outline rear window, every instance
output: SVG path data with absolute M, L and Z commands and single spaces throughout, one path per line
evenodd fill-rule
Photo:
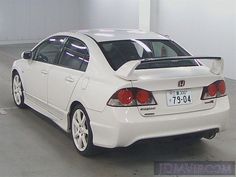
M 168 40 L 139 40 L 133 39 L 131 40 L 112 41 L 104 42 L 100 42 L 99 45 L 111 67 L 115 70 L 119 69 L 123 64 L 127 62 L 132 60 L 136 60 L 152 58 L 174 57 L 177 56 L 189 56 L 190 54 L 178 45 L 172 41 Z M 186 60 L 182 61 L 174 62 L 170 61 L 166 61 L 146 63 L 139 65 L 137 69 L 148 69 L 157 68 L 170 67 L 191 66 L 195 66 L 198 64 L 193 60 Z

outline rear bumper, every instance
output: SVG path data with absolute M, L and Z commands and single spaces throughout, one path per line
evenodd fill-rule
M 93 133 L 93 143 L 98 146 L 111 148 L 118 147 L 125 147 L 130 145 L 139 140 L 145 139 L 162 137 L 178 135 L 199 132 L 212 129 L 219 129 L 219 131 L 225 130 L 230 108 L 228 97 L 223 97 L 218 99 L 216 105 L 213 109 L 201 111 L 185 113 L 150 117 L 142 117 L 139 113 L 136 107 L 126 108 L 122 108 L 106 107 L 104 111 L 100 112 L 89 110 L 88 109 L 88 113 L 90 118 L 91 126 Z

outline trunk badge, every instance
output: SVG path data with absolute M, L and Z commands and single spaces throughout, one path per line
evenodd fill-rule
M 184 87 L 185 85 L 185 80 L 180 80 L 178 83 L 178 87 Z

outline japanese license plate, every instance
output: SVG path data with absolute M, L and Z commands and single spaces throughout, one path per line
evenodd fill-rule
M 169 106 L 184 105 L 191 104 L 192 102 L 192 97 L 191 90 L 170 90 L 172 91 L 167 91 L 167 105 Z

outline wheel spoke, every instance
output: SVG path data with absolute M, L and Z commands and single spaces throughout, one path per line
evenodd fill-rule
M 80 111 L 76 111 L 76 120 L 79 125 L 81 125 L 81 112 Z
M 80 130 L 77 130 L 74 135 L 74 138 L 78 138 L 80 132 L 78 131 Z
M 15 76 L 14 79 L 14 83 L 17 83 L 17 76 Z
M 74 115 L 74 121 L 73 121 L 76 127 L 79 128 L 79 124 L 80 126 L 78 119 L 78 112 L 76 111 Z
M 77 129 L 81 126 L 80 125 L 77 121 L 76 119 L 74 122 L 74 126 L 75 125 Z
M 81 126 L 82 124 L 82 120 L 84 116 L 84 114 L 80 109 L 80 115 L 79 113 L 80 117 L 79 115 L 79 122 Z
M 16 82 L 14 81 L 13 85 L 13 89 L 16 90 L 17 86 Z
M 20 102 L 21 98 L 19 91 L 17 94 L 18 101 Z
M 84 134 L 87 134 L 88 136 L 88 130 L 86 129 L 84 129 Z
M 83 114 L 81 122 L 81 125 L 84 126 L 85 124 L 86 118 L 84 114 Z
M 83 146 L 84 147 L 88 146 L 87 145 L 87 142 L 84 134 L 81 138 L 82 138 Z
M 18 105 L 19 100 L 18 99 L 17 92 L 15 95 L 15 101 Z
M 78 139 L 78 144 L 79 148 L 82 148 L 82 137 L 80 135 Z
M 21 82 L 18 82 L 17 87 L 21 89 Z
M 15 96 L 15 100 L 18 105 L 19 105 L 21 100 L 20 99 L 19 93 L 16 93 Z

